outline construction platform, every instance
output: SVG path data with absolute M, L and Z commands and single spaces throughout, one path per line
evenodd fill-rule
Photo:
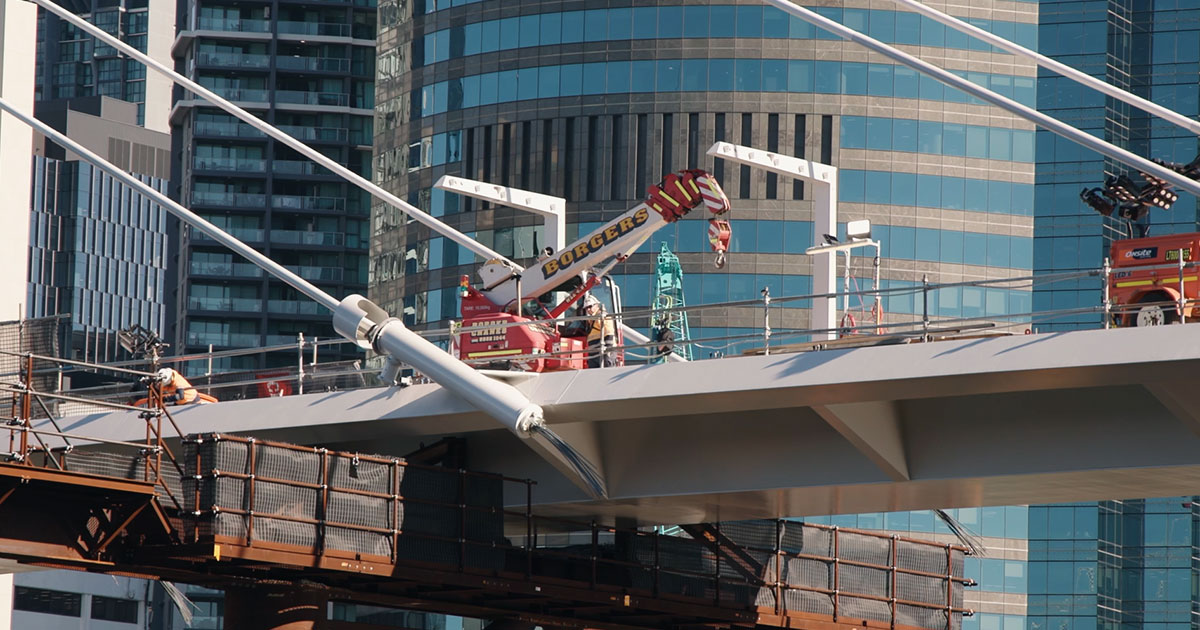
M 892 536 L 778 520 L 681 526 L 676 536 L 539 517 L 531 509 L 532 482 L 489 474 L 420 465 L 396 458 L 370 456 L 216 434 L 187 436 L 178 457 L 162 446 L 124 453 L 31 451 L 22 461 L 0 464 L 0 556 L 38 566 L 167 579 L 225 589 L 265 584 L 293 584 L 319 588 L 326 599 L 568 628 L 752 628 L 959 630 L 964 613 L 963 548 Z

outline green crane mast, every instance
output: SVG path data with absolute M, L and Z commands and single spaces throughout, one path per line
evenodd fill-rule
M 652 338 L 656 340 L 669 339 L 675 341 L 674 352 L 689 361 L 693 359 L 691 344 L 686 342 L 691 338 L 686 311 L 662 311 L 686 306 L 683 285 L 683 272 L 678 258 L 664 241 L 659 254 L 655 271 L 653 307 L 657 312 L 652 321 Z M 653 360 L 657 363 L 665 361 L 665 356 L 661 356 Z

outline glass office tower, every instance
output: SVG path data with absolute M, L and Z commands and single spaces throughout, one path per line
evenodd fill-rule
M 540 219 L 431 189 L 433 182 L 445 173 L 566 197 L 570 237 L 586 233 L 632 206 L 667 172 L 698 167 L 714 172 L 733 201 L 733 242 L 729 265 L 719 272 L 712 267 L 701 211 L 660 232 L 615 272 L 628 307 L 647 307 L 655 255 L 664 241 L 681 257 L 689 305 L 758 298 L 764 286 L 776 297 L 811 293 L 811 261 L 802 251 L 814 244 L 811 192 L 798 182 L 704 156 L 713 141 L 724 140 L 825 162 L 841 168 L 840 219 L 870 219 L 883 246 L 884 287 L 916 287 L 927 274 L 931 282 L 1005 278 L 1029 274 L 1032 263 L 1034 135 L 1031 125 L 812 27 L 769 6 L 720 2 L 674 3 L 443 1 L 381 3 L 375 181 L 505 255 L 526 263 L 542 247 Z M 461 274 L 475 275 L 475 255 L 387 208 L 373 209 L 371 295 L 385 309 L 420 327 L 458 316 L 455 286 Z M 945 66 L 961 76 L 1032 105 L 1035 101 L 1034 68 L 912 14 L 854 2 L 818 12 Z M 1028 289 L 961 287 L 931 296 L 932 316 L 985 317 L 1030 311 Z M 998 33 L 1032 46 L 1036 38 L 1036 3 L 978 0 L 953 10 Z M 694 338 L 756 333 L 762 319 L 761 308 L 699 312 L 690 321 Z M 772 322 L 777 329 L 808 326 L 807 304 L 795 302 Z M 888 297 L 884 310 L 907 319 L 922 306 L 910 293 Z M 860 257 L 856 274 L 869 276 L 869 262 Z
M 986 549 L 986 554 L 980 557 L 969 556 L 964 564 L 965 577 L 975 580 L 977 586 L 965 590 L 964 605 L 976 613 L 963 619 L 963 630 L 1046 630 L 1045 626 L 1027 626 L 1026 607 L 1030 578 L 1028 572 L 1032 567 L 1032 544 L 1028 527 L 1031 509 L 1024 506 L 993 507 L 953 509 L 946 511 L 969 530 L 980 537 Z M 862 529 L 878 530 L 951 544 L 961 544 L 945 524 L 930 510 L 833 516 L 802 519 L 807 522 Z M 1054 626 L 1054 630 L 1071 630 Z
M 97 43 L 93 37 L 51 13 L 38 8 L 35 59 L 35 101 L 96 96 L 106 96 L 137 104 L 137 124 L 159 132 L 169 132 L 168 118 L 172 86 L 170 79 L 148 72 L 141 63 L 122 57 L 113 47 Z M 137 49 L 160 61 L 169 62 L 176 6 L 171 2 L 150 2 L 146 0 L 68 0 L 59 4 Z
M 29 241 L 29 273 L 25 314 L 30 317 L 64 316 L 69 320 L 61 346 L 65 357 L 102 363 L 128 357 L 118 345 L 117 332 L 136 324 L 160 332 L 167 316 L 164 297 L 168 262 L 166 211 L 146 197 L 42 137 L 34 156 Z M 169 136 L 137 126 L 138 106 L 104 97 L 39 102 L 36 117 L 56 129 L 65 133 L 160 192 L 166 192 L 170 167 Z

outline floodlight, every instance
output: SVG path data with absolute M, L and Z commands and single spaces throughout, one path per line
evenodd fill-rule
M 1148 213 L 1148 207 L 1141 204 L 1130 203 L 1119 206 L 1117 213 L 1119 217 L 1132 221 L 1139 221 Z
M 1099 188 L 1085 189 L 1081 190 L 1080 197 L 1083 201 L 1094 210 L 1104 216 L 1111 216 L 1115 208 L 1113 202 L 1104 195 L 1104 191 Z
M 1168 186 L 1164 185 L 1151 185 L 1143 190 L 1142 200 L 1145 205 L 1156 207 L 1165 210 L 1169 209 L 1178 198 L 1180 196 Z
M 1106 179 L 1105 184 L 1105 188 L 1108 194 L 1116 200 L 1122 202 L 1134 202 L 1139 196 L 1142 188 L 1127 175 L 1123 174 L 1118 176 L 1111 176 Z
M 846 229 L 847 237 L 852 240 L 863 240 L 870 239 L 871 235 L 871 228 L 870 221 L 866 219 L 850 221 L 846 224 Z

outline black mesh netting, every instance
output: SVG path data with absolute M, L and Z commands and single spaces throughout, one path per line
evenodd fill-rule
M 147 473 L 147 456 L 138 454 L 74 450 L 68 453 L 59 452 L 52 456 L 67 471 L 110 477 L 141 481 L 153 481 L 152 475 Z M 163 456 L 159 464 L 160 476 L 167 490 L 178 500 L 182 501 L 183 491 L 179 471 L 167 457 Z M 55 467 L 54 463 L 38 461 L 40 465 L 51 468 Z M 158 491 L 160 497 L 165 497 L 165 491 L 160 487 Z M 169 499 L 164 499 L 164 505 L 170 505 Z M 43 459 L 46 454 L 42 453 L 37 456 Z
M 187 531 L 200 537 L 225 536 L 246 540 L 246 544 L 263 542 L 322 551 L 341 551 L 413 561 L 498 569 L 504 565 L 503 538 L 502 478 L 468 475 L 455 470 L 403 465 L 403 461 L 316 450 L 289 448 L 279 445 L 206 435 L 203 440 L 191 438 L 186 444 L 184 460 L 195 477 L 184 480 L 183 489 L 187 507 L 199 505 L 199 514 L 188 516 Z

